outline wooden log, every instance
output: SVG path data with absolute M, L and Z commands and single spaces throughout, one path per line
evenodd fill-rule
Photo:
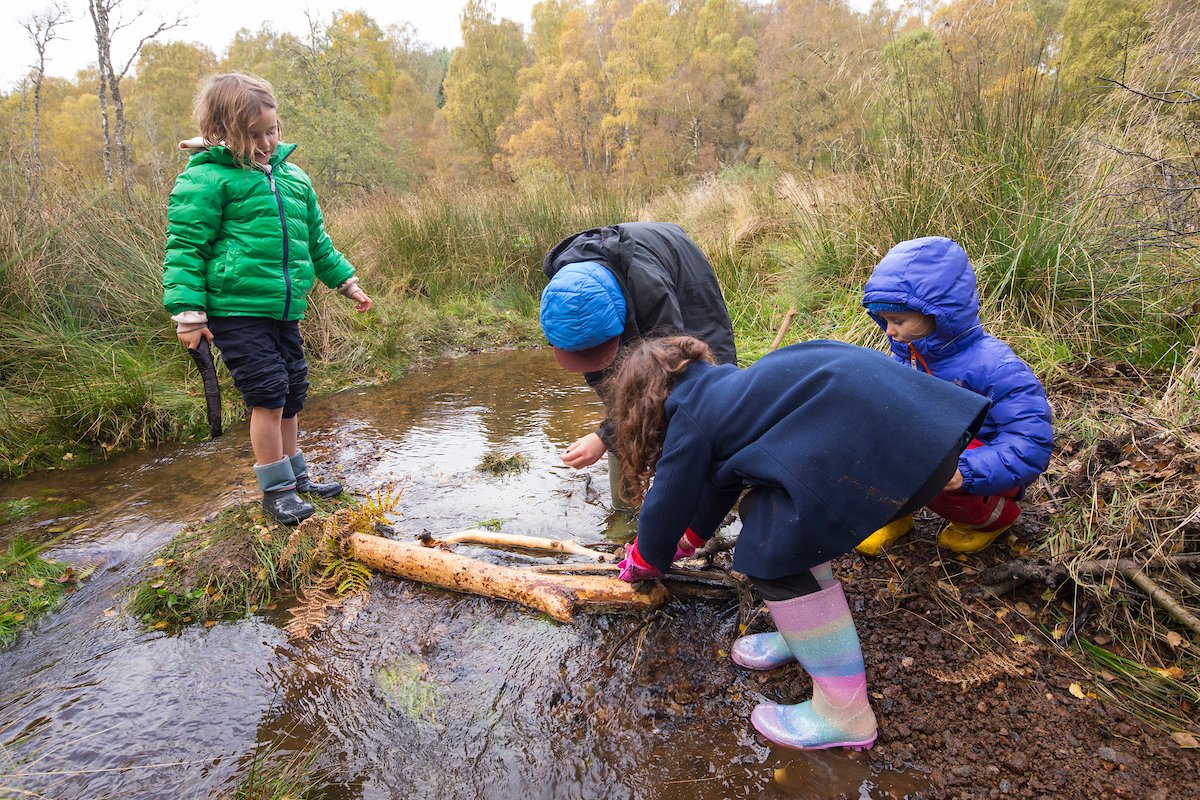
M 563 575 L 539 573 L 532 570 L 496 565 L 434 547 L 429 547 L 416 543 L 400 542 L 368 534 L 354 533 L 349 536 L 350 554 L 370 568 L 392 575 L 453 590 L 517 602 L 544 612 L 559 621 L 572 622 L 575 612 L 642 611 L 662 605 L 668 595 L 667 590 L 657 582 L 634 585 L 612 578 L 587 575 Z

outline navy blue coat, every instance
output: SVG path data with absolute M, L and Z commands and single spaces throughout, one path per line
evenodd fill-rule
M 863 303 L 897 303 L 935 317 L 936 331 L 907 345 L 891 341 L 891 352 L 896 359 L 919 369 L 918 353 L 932 375 L 978 393 L 991 401 L 992 407 L 977 437 L 988 446 L 964 452 L 959 461 L 964 491 L 978 495 L 993 495 L 1017 489 L 1022 490 L 1048 467 L 1053 445 L 1052 414 L 1043 386 L 1031 370 L 1005 343 L 985 332 L 980 320 L 975 274 L 963 249 L 946 237 L 927 237 L 899 243 L 882 259 L 865 285 Z M 887 324 L 876 315 L 871 316 L 885 330 Z
M 638 522 L 638 550 L 647 562 L 665 572 L 671 563 L 676 543 L 689 524 L 704 537 L 712 534 L 746 485 L 752 488 L 741 503 L 742 530 L 734 554 L 734 568 L 752 577 L 770 579 L 792 575 L 843 554 L 895 516 L 954 450 L 978 430 L 989 404 L 983 397 L 903 366 L 876 351 L 834 341 L 811 341 L 779 349 L 743 370 L 731 365 L 691 364 L 666 401 L 667 430 L 654 481 L 645 498 Z

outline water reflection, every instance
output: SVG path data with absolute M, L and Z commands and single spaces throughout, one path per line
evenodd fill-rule
M 664 618 L 645 627 L 636 617 L 597 617 L 562 626 L 517 606 L 382 578 L 315 640 L 294 645 L 281 633 L 282 609 L 243 622 L 169 633 L 145 631 L 123 611 L 144 563 L 185 523 L 255 493 L 244 423 L 216 442 L 117 458 L 107 464 L 0 486 L 0 500 L 49 493 L 83 501 L 87 509 L 56 515 L 53 510 L 0 530 L 0 542 L 18 532 L 45 539 L 72 530 L 59 554 L 101 566 L 64 608 L 0 656 L 0 740 L 11 761 L 0 761 L 0 784 L 63 798 L 220 796 L 226 794 L 261 746 L 316 753 L 316 764 L 333 776 L 330 798 L 692 798 L 885 796 L 906 786 L 901 775 L 873 775 L 864 756 L 841 753 L 798 754 L 766 748 L 748 725 L 749 709 L 764 696 L 758 677 L 732 667 L 725 653 L 736 632 L 732 603 L 691 601 L 670 604 Z M 491 519 L 507 531 L 602 542 L 613 532 L 604 459 L 585 472 L 565 469 L 556 455 L 600 419 L 601 409 L 591 391 L 544 352 L 506 352 L 462 358 L 424 368 L 387 387 L 348 390 L 316 400 L 305 413 L 303 445 L 316 471 L 364 492 L 392 482 L 404 490 L 399 533 L 447 533 Z M 529 459 L 527 471 L 498 478 L 475 469 L 486 453 L 518 453 Z M 870 779 L 882 789 L 861 794 Z

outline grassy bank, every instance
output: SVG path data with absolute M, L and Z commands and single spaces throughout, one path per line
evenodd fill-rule
M 13 642 L 22 630 L 32 625 L 37 619 L 58 607 L 66 595 L 74 591 L 82 576 L 69 564 L 41 557 L 39 547 L 23 539 L 15 539 L 0 555 L 0 648 L 4 648 Z

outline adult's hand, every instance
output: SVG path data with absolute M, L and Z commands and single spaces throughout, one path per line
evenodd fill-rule
M 955 491 L 961 489 L 964 481 L 964 477 L 960 470 L 956 470 L 954 475 L 944 488 L 944 491 Z
M 189 350 L 194 350 L 198 348 L 201 341 L 206 340 L 210 342 L 213 340 L 213 336 L 208 327 L 204 326 L 190 331 L 177 333 L 178 338 L 185 348 Z
M 600 437 L 594 432 L 577 440 L 568 447 L 561 457 L 564 464 L 575 469 L 579 469 L 594 464 L 606 453 L 607 449 Z

